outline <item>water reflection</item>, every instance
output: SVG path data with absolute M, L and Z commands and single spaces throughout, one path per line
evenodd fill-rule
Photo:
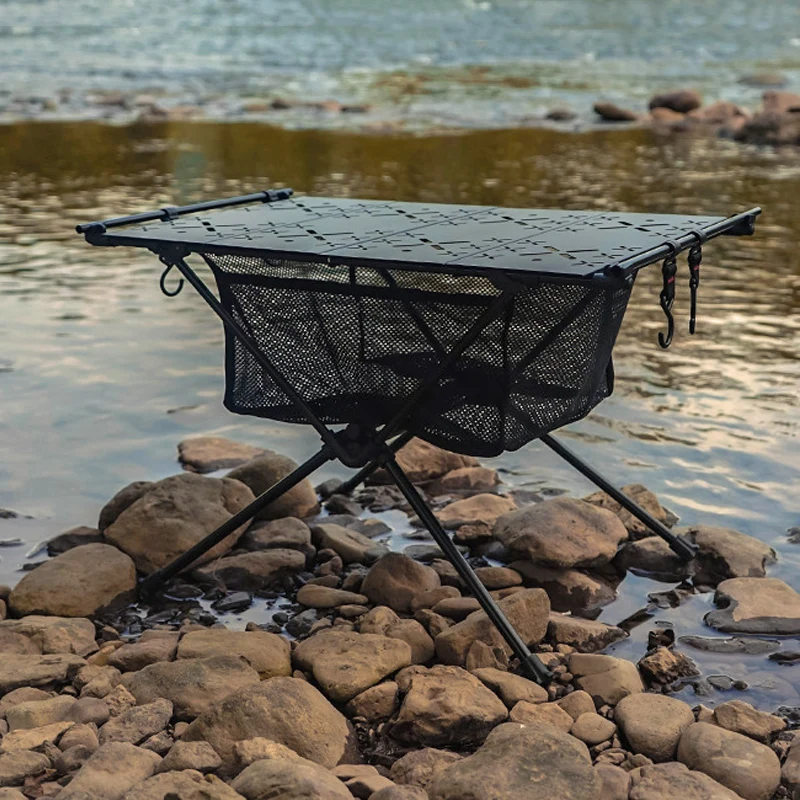
M 243 438 L 302 458 L 316 448 L 316 437 L 305 429 L 234 417 L 222 410 L 221 330 L 190 291 L 171 301 L 158 293 L 159 264 L 148 253 L 90 249 L 72 232 L 75 222 L 288 184 L 308 193 L 419 201 L 715 214 L 761 205 L 765 210 L 754 239 L 717 240 L 705 249 L 697 337 L 688 337 L 688 272 L 683 264 L 678 291 L 676 342 L 667 353 L 657 348 L 656 335 L 662 328 L 657 270 L 646 270 L 638 280 L 616 351 L 618 379 L 615 395 L 567 433 L 577 450 L 621 482 L 641 481 L 653 488 L 683 521 L 732 526 L 769 542 L 781 555 L 772 573 L 796 585 L 800 551 L 785 540 L 786 528 L 798 524 L 800 328 L 800 158 L 796 152 L 765 152 L 705 139 L 663 139 L 646 130 L 565 135 L 545 130 L 498 131 L 419 137 L 284 131 L 254 124 L 181 124 L 123 127 L 88 124 L 22 124 L 0 128 L 0 505 L 33 516 L 28 520 L 0 520 L 0 539 L 19 535 L 29 544 L 75 524 L 92 524 L 102 503 L 121 485 L 142 478 L 154 479 L 175 472 L 175 444 L 186 435 L 203 432 Z M 537 489 L 557 486 L 583 495 L 590 487 L 535 443 L 497 460 L 510 484 Z M 622 584 L 620 600 L 603 611 L 601 618 L 615 623 L 643 604 L 649 587 L 631 577 Z M 705 597 L 658 615 L 675 623 L 681 634 L 698 631 Z M 11 582 L 28 546 L 3 549 L 0 581 Z M 644 636 L 637 633 L 620 647 L 631 656 L 644 649 Z M 709 653 L 697 660 L 718 669 Z

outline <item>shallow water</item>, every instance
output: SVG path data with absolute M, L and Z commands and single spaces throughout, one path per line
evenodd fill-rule
M 74 117 L 113 111 L 87 107 L 84 96 L 97 91 L 119 91 L 167 97 L 167 104 L 200 104 L 205 115 L 228 116 L 250 101 L 273 97 L 374 103 L 406 119 L 445 124 L 497 125 L 566 104 L 589 116 L 592 102 L 600 96 L 640 106 L 655 90 L 691 84 L 709 96 L 755 106 L 762 90 L 738 83 L 743 74 L 770 72 L 783 74 L 795 90 L 800 82 L 800 11 L 796 3 L 783 0 L 663 0 L 659 3 L 624 0 L 410 0 L 391 3 L 345 0 L 201 0 L 188 6 L 145 0 L 4 0 L 0 20 L 0 117 L 51 114 Z M 319 126 L 348 123 L 334 114 L 290 115 L 291 124 Z
M 664 320 L 658 307 L 658 269 L 645 270 L 638 280 L 616 351 L 617 391 L 588 418 L 563 433 L 578 452 L 622 484 L 640 480 L 686 523 L 729 525 L 775 546 L 781 560 L 769 571 L 799 588 L 800 546 L 788 543 L 786 530 L 800 524 L 800 383 L 800 153 L 755 150 L 709 139 L 661 138 L 645 130 L 567 135 L 549 130 L 498 131 L 423 137 L 286 131 L 255 124 L 176 123 L 160 126 L 31 123 L 0 127 L 0 506 L 32 517 L 0 521 L 0 540 L 22 538 L 24 545 L 0 548 L 0 582 L 15 583 L 24 556 L 34 544 L 75 524 L 94 524 L 100 507 L 119 487 L 137 479 L 157 479 L 177 471 L 175 444 L 189 434 L 218 434 L 268 446 L 302 460 L 317 448 L 317 438 L 306 429 L 233 416 L 222 409 L 222 332 L 200 299 L 187 290 L 172 300 L 158 292 L 159 264 L 149 254 L 89 248 L 72 230 L 76 222 L 285 184 L 312 194 L 522 206 L 721 214 L 763 205 L 756 237 L 716 240 L 705 248 L 697 337 L 687 336 L 688 289 L 685 262 L 679 277 L 676 342 L 666 353 L 655 342 Z M 558 488 L 583 496 L 593 487 L 534 443 L 495 460 L 509 487 Z M 788 682 L 747 693 L 761 705 L 799 704 L 800 667 L 775 667 L 762 656 L 741 659 L 688 651 L 708 674 L 722 673 L 760 683 L 759 671 Z M 646 604 L 646 593 L 670 587 L 630 575 L 620 587 L 620 599 L 602 611 L 601 619 L 616 623 Z M 712 597 L 703 595 L 653 618 L 673 622 L 679 635 L 699 632 Z M 642 655 L 651 621 L 616 648 L 632 658 Z M 233 625 L 259 617 L 258 604 Z M 344 473 L 330 467 L 321 477 Z

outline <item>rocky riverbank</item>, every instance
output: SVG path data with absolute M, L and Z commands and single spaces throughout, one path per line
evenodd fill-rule
M 494 800 L 538 797 L 658 800 L 767 800 L 795 796 L 800 789 L 800 717 L 793 708 L 759 711 L 743 699 L 693 707 L 669 692 L 691 683 L 700 697 L 707 682 L 688 653 L 709 649 L 795 658 L 779 637 L 800 634 L 800 594 L 766 573 L 776 554 L 760 541 L 733 530 L 706 526 L 674 530 L 699 546 L 696 562 L 683 565 L 666 546 L 603 494 L 545 499 L 503 492 L 496 471 L 415 440 L 399 454 L 402 463 L 526 642 L 556 674 L 545 688 L 517 674 L 515 659 L 448 562 L 419 527 L 403 553 L 390 551 L 390 529 L 369 512 L 409 512 L 397 491 L 380 480 L 350 497 L 337 493 L 338 481 L 300 485 L 230 536 L 149 605 L 134 603 L 137 577 L 164 565 L 295 467 L 287 457 L 222 439 L 202 437 L 183 441 L 178 452 L 186 471 L 157 482 L 141 481 L 125 487 L 103 507 L 96 526 L 71 529 L 48 543 L 49 556 L 12 587 L 0 587 L 0 668 L 0 800 L 27 798 L 268 798 L 371 798 L 375 800 Z M 706 623 L 727 636 L 676 638 L 670 627 L 651 630 L 648 651 L 638 664 L 599 651 L 623 640 L 646 615 L 612 626 L 591 619 L 630 572 L 671 581 L 670 603 L 700 592 L 715 593 Z M 219 615 L 259 602 L 271 606 L 271 621 L 234 631 L 219 623 Z M 626 489 L 667 525 L 676 522 L 644 486 Z M 231 468 L 223 478 L 206 474 Z
M 741 80 L 751 87 L 765 87 L 760 106 L 752 108 L 724 100 L 705 103 L 699 92 L 690 88 L 655 94 L 644 109 L 631 108 L 614 102 L 597 101 L 591 109 L 556 105 L 538 114 L 515 110 L 511 96 L 504 102 L 502 115 L 486 119 L 485 109 L 473 115 L 467 103 L 460 115 L 450 108 L 440 113 L 430 101 L 416 106 L 412 100 L 426 95 L 424 79 L 399 73 L 383 76 L 376 84 L 387 95 L 377 102 L 363 102 L 277 96 L 243 97 L 222 94 L 196 95 L 111 90 L 80 92 L 66 91 L 46 96 L 0 93 L 0 123 L 34 120 L 51 121 L 102 120 L 117 124 L 149 125 L 178 121 L 262 121 L 278 127 L 336 129 L 389 133 L 407 130 L 425 133 L 446 130 L 551 126 L 576 132 L 600 125 L 650 127 L 657 131 L 721 137 L 758 145 L 800 145 L 800 94 L 784 90 L 782 76 L 765 75 L 747 76 Z M 479 70 L 468 75 L 470 84 L 491 86 L 496 82 L 507 91 L 528 86 L 531 81 L 502 79 Z

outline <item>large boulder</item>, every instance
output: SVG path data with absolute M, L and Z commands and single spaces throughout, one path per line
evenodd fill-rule
M 678 760 L 691 769 L 705 773 L 746 800 L 769 800 L 779 785 L 781 778 L 780 760 L 772 749 L 742 735 L 724 729 L 712 724 L 698 722 L 689 726 L 682 735 L 678 748 Z
M 391 728 L 392 735 L 400 741 L 428 746 L 459 745 L 481 742 L 491 729 L 507 718 L 508 712 L 502 701 L 476 678 L 461 668 L 437 665 L 429 669 L 421 668 L 411 679 L 410 686 Z
M 608 563 L 615 556 L 619 544 L 628 538 L 628 532 L 619 518 L 612 512 L 573 498 L 559 497 L 499 516 L 494 526 L 494 536 L 517 557 L 533 561 L 545 566 L 560 568 L 595 567 Z
M 629 800 L 741 800 L 740 796 L 700 771 L 689 770 L 685 765 L 675 762 L 660 764 L 648 765 L 635 769 L 631 772 L 631 787 L 628 796 Z
M 439 633 L 435 640 L 436 652 L 440 660 L 446 664 L 464 665 L 469 651 L 475 641 L 479 641 L 491 647 L 502 647 L 506 653 L 511 654 L 511 649 L 485 612 L 481 610 L 472 613 L 467 618 Z M 550 607 L 547 595 L 542 589 L 527 589 L 514 592 L 498 602 L 499 606 L 524 642 L 529 646 L 538 643 L 544 636 L 547 629 Z
M 46 655 L 28 654 L 4 654 L 0 661 L 0 696 L 20 687 L 34 687 L 71 682 L 80 669 L 86 665 L 86 661 L 78 656 L 70 654 L 50 654 Z
M 311 800 L 311 798 L 324 798 L 324 800 L 352 800 L 353 796 L 341 780 L 328 770 L 309 760 L 260 759 L 244 769 L 232 783 L 232 788 L 248 800 L 269 800 L 274 797 L 284 800 Z
M 24 576 L 12 591 L 8 600 L 10 609 L 18 616 L 38 614 L 65 617 L 87 617 L 115 603 L 121 603 L 133 596 L 136 584 L 136 572 L 133 561 L 121 551 L 106 544 L 89 544 L 74 548 L 44 563 Z
M 480 466 L 475 458 L 449 452 L 418 438 L 413 438 L 402 448 L 396 454 L 397 463 L 406 473 L 411 481 L 417 483 L 423 483 L 438 478 L 457 469 Z M 369 478 L 369 483 L 391 483 L 391 476 L 383 469 L 378 469 Z
M 98 748 L 87 760 L 64 789 L 58 794 L 59 800 L 98 798 L 105 800 L 119 800 L 128 790 L 152 776 L 161 758 L 156 753 L 127 743 L 117 742 L 110 742 Z
M 122 677 L 122 684 L 133 696 L 139 704 L 151 703 L 159 698 L 166 698 L 174 704 L 174 716 L 181 720 L 191 720 L 218 704 L 231 693 L 259 682 L 259 673 L 242 658 L 236 655 L 218 655 L 205 658 L 185 658 L 172 662 L 163 662 L 152 664 L 137 672 L 128 673 Z
M 704 619 L 707 624 L 724 632 L 791 635 L 800 633 L 800 594 L 783 581 L 776 578 L 759 578 L 743 577 L 726 580 L 718 585 L 714 599 L 718 609 L 707 613 Z
M 412 648 L 406 641 L 381 635 L 332 630 L 318 633 L 300 643 L 294 651 L 294 660 L 298 667 L 312 674 L 327 696 L 336 703 L 345 703 L 391 674 L 412 663 Z
M 236 691 L 215 704 L 194 721 L 184 733 L 182 739 L 189 741 L 203 740 L 209 742 L 227 765 L 234 760 L 234 743 L 242 740 L 263 737 L 285 745 L 300 755 L 328 768 L 336 766 L 350 747 L 350 730 L 345 717 L 332 706 L 318 690 L 304 680 L 286 677 L 277 677 Z
M 95 627 L 89 619 L 30 615 L 20 619 L 11 619 L 0 622 L 0 652 L 6 654 L 11 652 L 48 654 L 57 653 L 71 653 L 83 657 L 97 650 L 95 639 Z M 22 649 L 17 649 L 10 643 L 22 641 Z
M 412 612 L 412 601 L 415 596 L 432 589 L 438 588 L 441 584 L 439 576 L 432 568 L 423 565 L 400 553 L 388 553 L 372 566 L 361 584 L 360 590 L 373 604 L 387 606 L 397 612 L 408 613 Z
M 716 584 L 721 580 L 743 577 L 764 577 L 766 573 L 766 566 L 776 561 L 775 551 L 760 540 L 731 529 L 704 525 L 700 525 L 677 531 L 698 546 L 696 580 Z
M 177 659 L 207 658 L 213 656 L 238 656 L 244 659 L 258 674 L 261 680 L 279 676 L 287 676 L 291 674 L 291 648 L 288 641 L 281 636 L 260 630 L 248 631 L 232 631 L 222 628 L 209 629 L 192 631 L 183 636 L 178 646 Z
M 633 693 L 621 699 L 615 709 L 615 720 L 627 740 L 633 753 L 641 753 L 657 763 L 674 759 L 678 744 L 684 731 L 694 722 L 694 715 L 690 707 L 682 701 L 661 694 L 643 693 Z
M 569 671 L 575 676 L 577 687 L 591 695 L 596 705 L 615 705 L 623 698 L 631 694 L 642 692 L 644 688 L 636 665 L 626 660 L 606 655 L 574 653 L 570 656 Z
M 178 445 L 178 460 L 186 470 L 203 474 L 219 470 L 237 467 L 265 453 L 264 449 L 231 440 L 224 437 L 206 436 L 197 436 L 181 441 Z
M 475 754 L 457 762 L 435 775 L 427 788 L 430 800 L 529 800 L 536 798 L 557 798 L 561 800 L 585 800 L 600 795 L 601 780 L 595 775 L 586 745 L 569 735 L 547 726 L 538 728 L 514 723 L 507 723 L 495 729 Z
M 196 570 L 197 576 L 209 580 L 219 580 L 229 589 L 254 591 L 268 586 L 289 572 L 296 572 L 304 569 L 306 562 L 304 554 L 296 550 L 276 548 L 222 557 Z
M 169 563 L 209 534 L 255 499 L 251 490 L 240 482 L 227 478 L 219 479 L 187 473 L 169 477 L 151 485 L 141 496 L 123 510 L 104 531 L 105 538 L 132 557 L 140 572 L 149 573 Z M 246 525 L 237 529 L 195 562 L 204 563 L 221 556 L 233 546 L 245 529 Z
M 260 495 L 298 468 L 297 463 L 285 456 L 275 453 L 269 452 L 264 455 L 254 459 L 228 473 L 228 478 L 240 481 L 249 487 L 256 496 Z M 312 516 L 319 511 L 319 503 L 313 487 L 308 479 L 305 479 L 259 512 L 254 519 L 261 520 L 269 520 L 287 517 L 296 517 L 303 518 Z

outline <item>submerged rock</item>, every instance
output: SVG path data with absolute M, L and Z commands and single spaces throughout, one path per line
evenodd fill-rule
M 616 554 L 618 545 L 628 537 L 628 532 L 617 516 L 608 510 L 593 506 L 583 501 L 565 497 L 559 497 L 503 515 L 495 522 L 494 536 L 515 555 L 544 566 L 559 568 L 598 567 L 608 563 Z
M 554 798 L 561 800 L 583 800 L 598 796 L 602 782 L 594 772 L 586 746 L 574 737 L 546 726 L 538 728 L 508 722 L 494 730 L 475 754 L 459 761 L 435 775 L 427 789 L 430 800 L 498 800 L 529 800 L 533 797 Z
M 149 573 L 167 564 L 197 543 L 253 500 L 254 496 L 250 489 L 239 481 L 204 477 L 190 473 L 170 477 L 151 485 L 104 530 L 106 538 L 133 558 L 140 572 Z M 204 563 L 219 557 L 228 551 L 247 527 L 243 525 L 201 557 L 197 563 Z
M 12 591 L 8 600 L 9 608 L 19 616 L 38 614 L 62 617 L 88 617 L 116 602 L 120 603 L 132 596 L 136 585 L 136 572 L 133 561 L 121 551 L 106 544 L 89 544 L 74 548 L 44 563 L 31 572 L 27 573 Z
M 737 633 L 754 633 L 790 635 L 800 633 L 800 595 L 791 587 L 781 580 L 774 578 L 756 578 L 744 577 L 726 580 L 718 585 L 714 600 L 719 609 L 707 613 L 704 619 L 707 624 L 724 632 Z

